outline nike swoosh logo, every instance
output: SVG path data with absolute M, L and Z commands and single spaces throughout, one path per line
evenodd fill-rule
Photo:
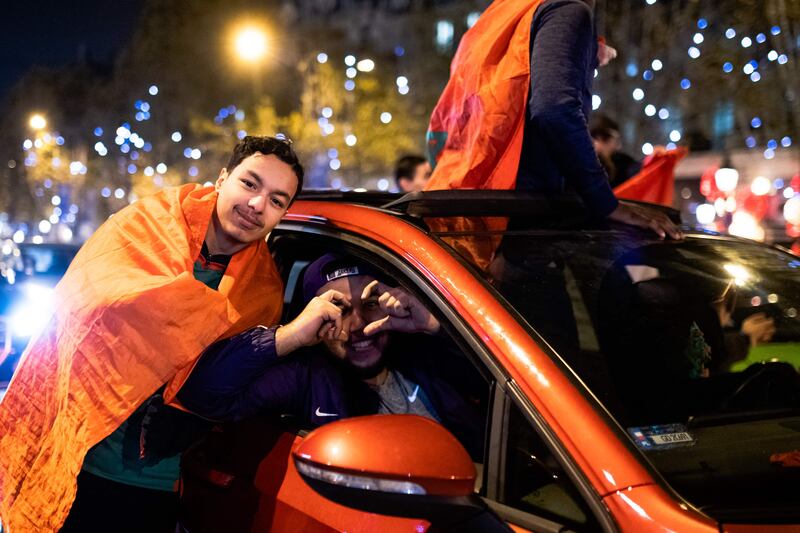
M 408 399 L 410 403 L 414 403 L 415 402 L 417 398 L 417 394 L 419 390 L 419 385 L 417 385 L 414 390 L 412 394 L 409 397 L 408 395 Z
M 319 406 L 316 410 L 315 415 L 319 417 L 339 416 L 338 414 L 334 413 L 326 413 L 321 411 Z

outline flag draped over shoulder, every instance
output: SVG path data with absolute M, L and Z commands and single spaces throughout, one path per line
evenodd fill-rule
M 84 244 L 56 289 L 57 310 L 44 331 L 28 345 L 0 408 L 0 516 L 9 533 L 56 531 L 62 526 L 76 494 L 76 478 L 87 450 L 116 429 L 142 402 L 168 381 L 165 398 L 170 402 L 204 348 L 219 338 L 233 335 L 255 325 L 277 323 L 281 314 L 282 284 L 265 242 L 252 243 L 233 257 L 216 292 L 193 277 L 193 262 L 199 254 L 216 201 L 215 189 L 188 185 L 145 198 L 114 215 Z
M 682 147 L 668 151 L 660 147 L 644 161 L 640 172 L 615 188 L 613 192 L 617 198 L 660 204 L 671 207 L 673 200 L 675 165 L 688 154 L 688 149 Z
M 452 63 L 450 79 L 433 112 L 427 134 L 428 149 L 434 170 L 425 190 L 446 189 L 514 189 L 522 146 L 526 104 L 530 82 L 530 37 L 533 15 L 542 0 L 495 0 L 462 39 Z

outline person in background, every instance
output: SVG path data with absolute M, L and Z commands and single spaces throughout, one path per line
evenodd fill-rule
M 641 170 L 641 162 L 636 160 L 622 150 L 621 134 L 617 123 L 603 114 L 596 114 L 592 116 L 590 132 L 598 158 L 608 174 L 610 187 L 614 188 L 628 180 Z
M 416 155 L 407 155 L 397 160 L 395 171 L 395 178 L 398 189 L 402 192 L 406 193 L 422 191 L 430 178 L 431 172 L 431 166 L 424 157 Z
M 576 193 L 593 216 L 654 231 L 659 237 L 682 238 L 681 230 L 663 212 L 645 207 L 619 203 L 612 190 L 607 175 L 594 150 L 588 124 L 592 103 L 592 81 L 595 69 L 606 64 L 616 56 L 616 51 L 597 37 L 593 0 L 547 0 L 505 1 L 499 0 L 492 3 L 462 39 L 451 66 L 450 80 L 432 114 L 427 136 L 427 146 L 435 166 L 428 189 L 516 189 L 556 196 L 568 190 Z

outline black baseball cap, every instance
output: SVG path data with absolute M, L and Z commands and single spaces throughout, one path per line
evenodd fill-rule
M 318 291 L 326 284 L 337 279 L 353 276 L 366 275 L 374 278 L 388 285 L 396 284 L 381 271 L 370 264 L 353 256 L 333 253 L 329 253 L 322 256 L 313 262 L 307 267 L 303 277 L 303 294 L 304 302 L 307 303 L 316 296 Z

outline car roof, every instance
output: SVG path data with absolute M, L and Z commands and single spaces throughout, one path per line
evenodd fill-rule
M 354 191 L 312 190 L 303 192 L 297 199 L 302 200 L 319 201 L 360 205 L 380 209 L 403 218 L 420 219 L 424 217 L 485 216 L 493 217 L 502 216 L 514 217 L 518 216 L 530 219 L 551 220 L 567 218 L 588 219 L 593 217 L 576 194 L 547 195 L 531 191 L 491 190 L 441 190 L 416 192 L 407 194 L 370 191 L 358 192 Z M 680 212 L 668 207 L 625 200 L 621 203 L 646 205 L 665 213 L 676 223 L 680 223 Z

